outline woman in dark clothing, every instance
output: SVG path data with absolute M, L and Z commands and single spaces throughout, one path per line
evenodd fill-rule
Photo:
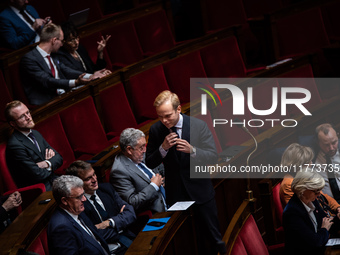
M 93 63 L 87 51 L 83 46 L 79 44 L 79 35 L 77 29 L 71 22 L 67 22 L 61 25 L 64 35 L 63 45 L 55 55 L 59 60 L 61 62 L 67 66 L 73 69 L 81 71 L 85 73 L 93 73 L 96 71 L 106 68 L 106 63 L 103 57 L 103 51 L 106 46 L 107 41 L 110 39 L 111 35 L 106 35 L 106 38 L 102 37 L 101 41 L 97 42 L 98 44 L 97 48 L 98 54 L 96 63 Z

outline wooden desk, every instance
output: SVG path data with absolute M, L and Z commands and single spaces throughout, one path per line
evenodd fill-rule
M 137 255 L 156 254 L 158 255 L 163 254 L 175 255 L 188 254 L 197 254 L 196 245 L 196 238 L 195 234 L 194 227 L 190 210 L 186 211 L 180 212 L 169 212 L 159 213 L 155 214 L 153 218 L 158 218 L 171 217 L 163 229 L 155 231 L 140 232 L 126 253 L 126 255 Z
M 328 255 L 339 255 L 340 253 L 340 248 L 332 249 L 332 247 L 327 247 L 325 253 L 323 254 Z
M 43 193 L 33 201 L 12 223 L 0 236 L 0 254 L 12 255 L 16 255 L 19 249 L 21 248 L 26 250 L 28 247 L 40 233 L 47 225 L 51 215 L 56 207 L 56 203 L 52 195 L 51 191 Z M 51 198 L 52 199 L 49 203 L 45 204 L 39 204 L 39 201 Z

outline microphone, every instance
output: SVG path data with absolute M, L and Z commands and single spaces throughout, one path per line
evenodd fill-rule
M 243 129 L 243 130 L 251 136 L 254 142 L 255 146 L 254 150 L 248 155 L 247 160 L 247 166 L 249 166 L 249 160 L 252 154 L 255 153 L 258 147 L 258 144 L 256 139 L 248 129 L 248 128 L 241 124 L 240 123 L 241 121 L 237 118 L 232 121 L 234 122 L 239 122 L 234 124 L 236 125 L 236 126 Z M 250 183 L 249 172 L 247 172 L 247 191 L 246 191 L 248 195 L 248 200 L 250 201 L 254 201 L 253 195 L 253 191 L 251 190 L 250 189 Z

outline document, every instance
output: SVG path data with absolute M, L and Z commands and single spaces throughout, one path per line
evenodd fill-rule
M 177 202 L 168 209 L 168 211 L 180 211 L 187 210 L 191 205 L 195 203 L 195 201 L 184 201 L 182 202 Z
M 340 245 L 340 238 L 331 238 L 331 240 L 330 238 L 326 244 L 326 246 L 329 246 Z

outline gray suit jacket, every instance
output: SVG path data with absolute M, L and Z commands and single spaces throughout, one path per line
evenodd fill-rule
M 122 198 L 124 200 L 131 204 L 135 208 L 136 213 L 147 210 L 151 210 L 153 213 L 158 212 L 163 212 L 165 209 L 163 201 L 161 192 L 157 192 L 154 187 L 150 185 L 150 181 L 136 166 L 132 161 L 128 159 L 125 155 L 121 154 L 121 155 L 116 156 L 114 163 L 111 170 L 110 179 L 111 184 L 113 185 L 115 189 Z
M 69 79 L 77 79 L 83 72 L 74 70 L 67 67 L 57 59 L 53 58 L 53 61 L 57 68 L 59 75 L 59 79 L 55 79 L 52 74 L 50 69 L 46 62 L 42 56 L 35 47 L 34 49 L 29 52 L 22 57 L 20 64 L 20 72 L 22 79 L 23 84 L 26 95 L 29 100 L 30 104 L 39 105 L 47 102 L 57 96 L 56 89 L 65 89 L 66 91 L 70 89 L 69 84 Z

